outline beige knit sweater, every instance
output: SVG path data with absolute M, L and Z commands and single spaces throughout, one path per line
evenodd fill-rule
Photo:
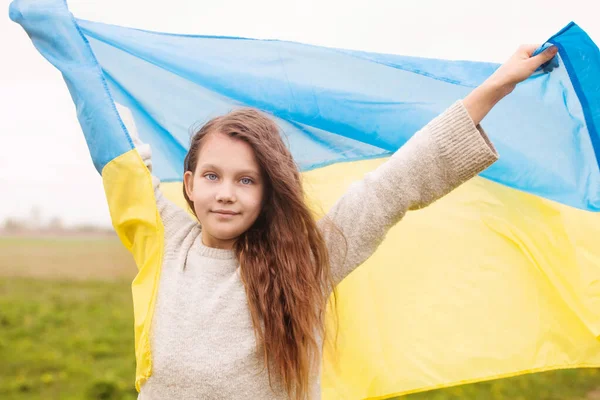
M 274 382 L 275 391 L 271 390 L 261 356 L 257 351 L 244 288 L 240 279 L 239 265 L 232 251 L 205 247 L 201 242 L 199 225 L 183 210 L 162 196 L 156 183 L 156 198 L 165 229 L 165 250 L 151 334 L 154 373 L 142 387 L 139 400 L 192 399 L 287 399 L 278 382 Z M 371 255 L 382 241 L 388 230 L 410 210 L 426 206 L 482 171 L 497 160 L 497 154 L 481 128 L 475 125 L 459 100 L 417 133 L 387 161 L 350 187 L 327 214 L 341 230 L 347 241 L 347 255 L 343 257 L 339 238 L 321 223 L 330 253 L 334 278 L 337 284 Z M 311 399 L 320 399 L 320 371 L 315 369 L 311 389 Z M 137 149 L 150 166 L 150 153 L 142 146 Z

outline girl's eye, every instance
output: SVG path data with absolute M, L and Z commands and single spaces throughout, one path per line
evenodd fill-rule
M 206 174 L 205 177 L 209 180 L 213 181 L 217 179 L 217 178 L 216 174 L 208 173 L 210 174 Z
M 241 181 L 241 183 L 245 185 L 249 185 L 253 183 L 252 179 L 248 178 L 242 178 Z

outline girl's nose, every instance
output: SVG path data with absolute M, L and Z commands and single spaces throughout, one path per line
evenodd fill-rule
M 222 184 L 219 188 L 216 195 L 216 199 L 218 202 L 227 203 L 235 202 L 236 200 L 234 190 L 230 184 Z

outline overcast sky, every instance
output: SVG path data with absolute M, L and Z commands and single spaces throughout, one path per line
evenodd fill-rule
M 282 39 L 327 46 L 428 57 L 503 62 L 522 43 L 542 43 L 572 20 L 580 25 L 596 43 L 600 43 L 599 4 L 598 0 L 502 0 L 498 1 L 478 0 L 318 0 L 291 1 L 287 0 L 223 0 L 215 1 L 191 0 L 70 0 L 69 6 L 73 14 L 79 18 L 159 31 Z M 91 223 L 111 225 L 100 178 L 93 166 L 66 87 L 58 71 L 39 54 L 21 27 L 8 19 L 8 1 L 0 0 L 4 5 L 4 13 L 0 20 L 0 116 L 3 128 L 0 132 L 0 222 L 8 217 L 27 217 L 33 207 L 39 207 L 45 217 L 59 216 L 68 224 Z

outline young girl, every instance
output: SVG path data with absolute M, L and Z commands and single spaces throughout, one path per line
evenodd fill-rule
M 145 285 L 146 264 L 156 253 L 160 263 L 157 293 L 145 304 L 135 303 L 136 320 L 140 312 L 145 320 L 151 320 L 151 328 L 136 331 L 138 366 L 139 399 L 320 399 L 319 371 L 324 337 L 324 317 L 326 302 L 334 287 L 374 252 L 390 228 L 409 210 L 424 207 L 484 170 L 496 160 L 498 155 L 479 124 L 492 107 L 557 53 L 554 47 L 532 58 L 536 46 L 523 46 L 481 86 L 453 105 L 418 132 L 384 164 L 354 184 L 321 221 L 316 222 L 304 201 L 300 174 L 273 121 L 255 109 L 241 109 L 211 120 L 194 135 L 184 165 L 184 196 L 196 219 L 164 197 L 155 178 L 153 193 L 161 229 L 146 229 L 153 216 L 138 214 L 133 204 L 129 212 L 113 214 L 113 221 L 123 241 L 133 251 L 140 270 L 133 289 Z M 140 176 L 124 167 L 119 175 L 103 172 L 104 179 L 122 179 L 133 188 Z M 150 147 L 141 143 L 130 126 L 136 149 L 151 172 Z M 109 204 L 127 203 L 119 193 L 107 190 Z M 163 235 L 162 246 L 157 246 L 149 238 L 153 234 Z

